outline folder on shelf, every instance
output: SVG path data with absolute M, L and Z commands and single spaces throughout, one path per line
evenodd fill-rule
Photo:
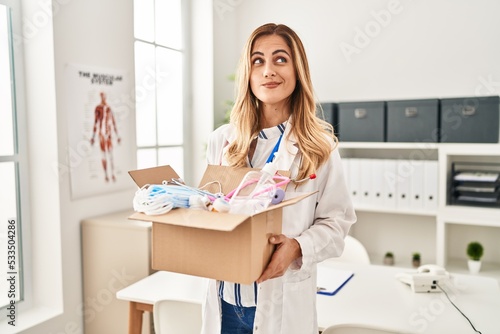
M 350 158 L 349 161 L 349 186 L 351 193 L 351 198 L 354 205 L 360 204 L 360 175 L 361 163 L 359 158 Z
M 320 294 L 333 296 L 345 286 L 354 275 L 354 272 L 347 270 L 340 269 L 323 266 L 319 265 L 317 275 L 317 293 Z
M 397 174 L 397 160 L 391 159 L 384 159 L 383 176 L 383 190 L 384 206 L 388 209 L 396 209 L 396 196 Z
M 423 180 L 424 184 L 424 209 L 433 211 L 437 210 L 438 202 L 438 161 L 433 161 L 429 160 L 424 162 L 424 176 Z
M 385 160 L 381 159 L 373 159 L 371 167 L 371 194 L 372 192 L 371 200 L 372 198 L 371 204 L 377 207 L 383 207 L 385 203 L 384 193 L 385 183 L 384 173 L 385 165 Z
M 500 174 L 499 173 L 487 172 L 458 172 L 454 177 L 455 182 L 456 181 L 461 181 L 482 182 L 497 182 L 498 179 Z
M 397 173 L 396 194 L 397 196 L 396 205 L 398 209 L 407 209 L 411 208 L 410 200 L 411 190 L 412 167 L 410 161 L 401 159 L 402 160 L 397 160 Z
M 461 192 L 485 193 L 492 193 L 496 192 L 498 187 L 495 185 L 491 186 L 491 185 L 482 186 L 484 185 L 473 185 L 469 184 L 467 185 L 459 185 L 455 187 L 455 190 Z
M 423 209 L 424 205 L 424 176 L 425 166 L 424 168 L 425 161 L 421 160 L 410 160 L 410 163 L 413 169 L 411 174 L 411 178 L 410 183 L 411 183 L 410 190 L 410 205 L 411 209 L 420 210 L 418 209 Z
M 363 166 L 359 169 L 360 173 L 360 202 L 364 205 L 373 206 L 372 198 L 373 200 L 372 187 L 372 163 L 373 159 L 360 159 L 360 166 Z
M 480 203 L 497 203 L 498 201 L 498 197 L 489 197 L 473 196 L 461 195 L 456 198 L 460 201 L 466 201 Z

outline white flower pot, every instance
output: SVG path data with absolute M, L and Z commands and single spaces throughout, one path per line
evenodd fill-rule
M 394 258 L 389 256 L 390 257 L 385 256 L 387 257 L 384 257 L 383 261 L 384 265 L 394 265 Z
M 481 261 L 469 260 L 468 261 L 468 265 L 469 271 L 470 273 L 475 274 L 479 273 L 481 266 Z

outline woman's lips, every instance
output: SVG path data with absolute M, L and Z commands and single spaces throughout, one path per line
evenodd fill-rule
M 263 84 L 264 87 L 269 88 L 275 88 L 279 86 L 281 84 L 278 82 L 270 82 Z

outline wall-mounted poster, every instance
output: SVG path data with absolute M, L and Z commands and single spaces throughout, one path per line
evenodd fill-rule
M 131 126 L 133 114 L 133 101 L 130 97 L 133 91 L 127 74 L 124 70 L 100 68 L 69 64 L 65 71 L 67 85 L 66 104 L 68 115 L 68 135 L 69 143 L 66 167 L 70 174 L 72 199 L 75 199 L 127 189 L 131 186 L 128 170 L 134 169 L 130 147 L 133 147 Z M 60 172 L 66 170 L 60 168 Z

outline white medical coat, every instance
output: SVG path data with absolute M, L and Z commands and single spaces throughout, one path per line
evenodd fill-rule
M 302 257 L 291 264 L 284 276 L 268 280 L 259 285 L 257 306 L 254 324 L 254 334 L 318 334 L 316 314 L 316 264 L 328 258 L 340 256 L 344 247 L 344 238 L 356 220 L 355 214 L 345 180 L 339 153 L 335 149 L 326 163 L 322 165 L 316 173 L 316 179 L 310 180 L 296 188 L 292 183 L 287 187 L 285 199 L 307 192 L 318 192 L 283 210 L 283 218 L 282 233 L 288 237 L 297 239 L 301 247 Z M 227 124 L 220 127 L 210 135 L 207 150 L 207 163 L 215 165 L 227 165 L 224 155 L 230 143 L 236 139 L 236 131 L 234 126 Z M 216 281 L 212 279 L 208 286 L 207 297 L 203 309 L 203 334 L 221 334 L 220 302 L 217 294 Z M 297 173 L 301 157 L 293 134 L 288 138 L 290 126 L 288 126 L 278 153 L 280 157 L 277 161 L 279 170 L 290 170 L 293 178 Z

